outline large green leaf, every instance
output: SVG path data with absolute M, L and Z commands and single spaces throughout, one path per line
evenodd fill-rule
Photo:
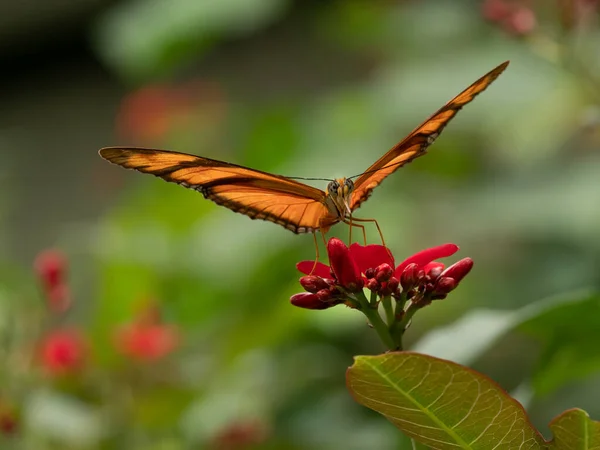
M 277 19 L 286 11 L 289 3 L 285 0 L 223 0 L 215 2 L 188 0 L 133 0 L 117 4 L 97 22 L 95 36 L 96 46 L 102 58 L 124 76 L 135 79 L 142 79 L 166 72 L 188 60 L 196 58 L 202 51 L 207 51 L 224 36 L 244 36 L 262 28 Z
M 590 420 L 588 414 L 584 411 L 577 409 L 573 409 L 564 412 L 553 420 L 549 426 L 553 433 L 554 438 L 550 445 L 550 449 L 571 450 L 581 450 L 596 449 L 600 448 L 600 422 Z
M 542 344 L 541 356 L 533 376 L 533 386 L 537 395 L 550 393 L 571 380 L 580 379 L 600 369 L 600 357 L 595 350 L 595 343 L 600 340 L 600 328 L 597 323 L 600 312 L 600 293 L 587 291 L 547 299 L 534 303 L 516 311 L 501 311 L 481 310 L 473 311 L 452 325 L 435 330 L 423 338 L 413 350 L 431 355 L 450 359 L 463 364 L 470 364 L 491 348 L 493 344 L 512 331 L 521 331 L 533 336 Z
M 435 449 L 472 449 L 511 448 L 528 449 L 547 448 L 543 438 L 531 425 L 522 406 L 488 377 L 452 362 L 420 354 L 408 352 L 395 352 L 377 356 L 357 356 L 353 366 L 347 371 L 347 385 L 354 398 L 360 403 L 382 414 L 396 426 L 412 438 Z

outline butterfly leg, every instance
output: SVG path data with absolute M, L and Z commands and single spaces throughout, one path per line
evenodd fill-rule
M 382 243 L 383 246 L 387 247 L 380 227 L 376 219 L 361 219 L 353 218 L 354 221 L 363 222 L 370 222 L 374 223 L 377 229 L 381 239 Z M 365 239 L 365 245 L 366 243 L 366 237 Z M 363 226 L 363 230 L 364 232 L 364 228 Z M 359 225 L 354 225 L 357 226 Z
M 315 246 L 316 255 L 314 263 L 310 273 L 311 276 L 314 272 L 316 268 L 317 264 L 319 260 L 319 251 L 318 244 L 316 236 L 316 233 L 313 233 L 313 237 Z M 324 239 L 324 234 L 323 237 Z
M 351 238 L 352 234 L 351 235 L 353 226 L 354 227 L 359 228 L 363 231 L 362 232 L 365 246 L 367 244 L 365 226 L 358 224 L 352 222 L 352 220 L 357 220 L 355 219 L 351 219 L 347 220 L 343 220 L 343 222 L 349 225 L 350 229 L 349 233 L 350 233 L 350 245 L 352 242 Z

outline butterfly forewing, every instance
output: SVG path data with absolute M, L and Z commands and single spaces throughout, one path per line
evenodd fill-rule
M 325 205 L 326 194 L 319 189 L 282 177 L 224 162 L 182 153 L 151 149 L 111 147 L 102 149 L 100 153 L 102 157 L 123 167 L 154 175 L 166 180 L 200 192 L 207 198 L 220 205 L 253 218 L 274 222 L 296 233 L 311 232 L 321 228 L 321 220 L 327 217 L 329 211 Z
M 470 102 L 480 93 L 484 90 L 508 67 L 508 60 L 482 77 L 441 108 L 422 124 L 413 131 L 404 139 L 396 145 L 359 176 L 355 182 L 355 186 L 350 205 L 351 210 L 355 210 L 369 197 L 373 190 L 388 176 L 396 170 L 409 162 L 425 153 L 427 149 L 441 133 L 444 128 L 463 106 Z

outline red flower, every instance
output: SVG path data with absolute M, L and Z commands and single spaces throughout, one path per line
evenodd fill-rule
M 357 292 L 364 286 L 382 297 L 391 296 L 397 297 L 405 292 L 408 299 L 429 301 L 443 298 L 456 287 L 472 267 L 473 261 L 469 258 L 464 259 L 445 270 L 445 265 L 434 260 L 454 255 L 459 249 L 455 244 L 445 244 L 418 252 L 403 261 L 394 269 L 395 261 L 389 249 L 380 245 L 363 246 L 355 243 L 348 248 L 340 239 L 332 238 L 327 245 L 331 267 L 310 261 L 304 261 L 298 264 L 297 268 L 308 276 L 300 278 L 300 282 L 307 292 L 294 295 L 291 299 L 293 305 L 309 309 L 324 309 L 343 303 L 354 306 L 347 293 Z
M 51 375 L 56 376 L 78 372 L 82 368 L 86 357 L 87 347 L 84 338 L 78 330 L 74 329 L 64 329 L 62 330 L 55 330 L 44 339 L 41 345 L 41 362 L 46 371 Z
M 116 337 L 116 342 L 117 348 L 120 352 L 137 360 L 142 361 L 155 361 L 160 359 L 171 353 L 178 346 L 180 337 L 178 330 L 175 326 L 163 324 L 156 308 L 150 307 L 141 313 L 139 317 L 134 321 L 118 330 Z
M 34 269 L 38 276 L 41 282 L 43 291 L 50 309 L 54 312 L 60 313 L 64 312 L 69 308 L 71 301 L 69 288 L 66 282 L 67 262 L 66 258 L 62 253 L 57 250 L 46 250 L 38 254 L 34 263 Z

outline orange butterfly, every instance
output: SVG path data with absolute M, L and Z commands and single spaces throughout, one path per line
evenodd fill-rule
M 324 191 L 283 176 L 268 173 L 225 162 L 183 153 L 141 148 L 110 147 L 101 149 L 99 153 L 105 159 L 126 168 L 154 175 L 202 193 L 204 197 L 252 219 L 260 219 L 276 223 L 296 233 L 306 233 L 320 231 L 323 235 L 333 225 L 340 221 L 361 228 L 365 237 L 364 226 L 352 223 L 353 221 L 374 222 L 381 236 L 377 222 L 373 219 L 355 219 L 351 214 L 370 196 L 373 190 L 389 175 L 399 168 L 425 153 L 447 124 L 463 106 L 470 102 L 502 73 L 508 65 L 506 61 L 479 79 L 435 113 L 379 159 L 363 173 L 355 177 L 332 180 Z

